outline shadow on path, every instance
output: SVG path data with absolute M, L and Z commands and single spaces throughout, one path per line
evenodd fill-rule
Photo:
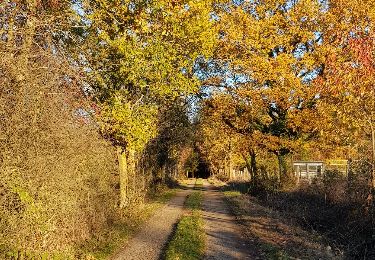
M 224 201 L 221 193 L 206 181 L 204 183 L 205 190 L 204 195 L 203 212 L 202 212 L 205 224 L 205 230 L 207 239 L 206 248 L 205 259 L 259 259 L 259 255 L 254 245 L 250 245 L 242 234 L 242 232 L 236 221 L 235 217 L 231 214 Z

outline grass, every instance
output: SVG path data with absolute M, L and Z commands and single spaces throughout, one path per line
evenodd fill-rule
M 203 184 L 203 179 L 199 178 L 197 180 L 196 178 L 195 185 L 194 189 L 197 190 L 202 190 L 204 189 Z
M 223 192 L 226 198 L 227 197 L 234 197 L 241 196 L 241 192 L 237 191 L 225 191 Z
M 169 201 L 172 197 L 174 197 L 177 191 L 177 189 L 169 189 L 165 191 L 164 192 L 153 195 L 151 198 L 153 201 L 153 203 L 159 203 L 159 207 L 162 204 L 164 204 Z
M 124 215 L 118 220 L 114 221 L 105 232 L 102 232 L 92 239 L 88 241 L 83 245 L 81 247 L 79 251 L 82 253 L 76 257 L 79 259 L 84 259 L 97 260 L 106 259 L 125 243 L 131 235 L 138 231 L 142 224 L 150 218 L 154 212 L 173 197 L 177 190 L 173 189 L 169 189 L 159 194 L 150 195 L 150 200 L 143 205 L 133 209 L 133 210 L 126 215 Z
M 199 178 L 197 180 L 196 178 L 195 186 L 202 187 L 203 185 L 203 179 Z
M 64 253 L 50 253 L 52 252 L 37 253 L 26 250 L 27 251 L 23 251 L 13 250 L 15 251 L 10 251 L 4 255 L 5 259 L 24 260 L 40 259 L 41 260 L 68 260 L 73 259 L 69 256 Z
M 202 192 L 194 192 L 188 196 L 185 202 L 185 207 L 193 211 L 195 210 L 196 211 L 201 209 L 202 204 L 203 200 L 203 196 Z
M 166 260 L 172 260 L 183 259 L 185 260 L 202 259 L 204 253 L 205 243 L 203 221 L 200 210 L 202 206 L 203 198 L 202 192 L 196 191 L 188 196 L 185 202 L 185 206 L 190 212 L 186 215 L 182 217 L 178 224 L 174 235 L 169 244 L 167 248 L 166 255 Z
M 249 192 L 251 188 L 249 183 L 247 182 L 230 182 L 226 184 L 228 185 L 223 186 L 222 189 L 224 191 L 234 191 L 244 194 L 250 193 Z

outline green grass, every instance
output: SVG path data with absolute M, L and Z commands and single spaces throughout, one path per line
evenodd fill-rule
M 237 191 L 225 191 L 223 192 L 226 197 L 234 197 L 241 196 L 241 192 Z
M 202 178 L 198 178 L 197 180 L 196 178 L 195 186 L 201 187 L 202 185 L 203 187 L 203 179 Z
M 130 236 L 137 232 L 143 223 L 151 217 L 154 212 L 173 197 L 177 190 L 171 189 L 173 190 L 167 190 L 159 194 L 150 195 L 150 201 L 146 203 L 138 208 L 133 210 L 132 212 L 128 211 L 127 214 L 117 220 L 106 230 L 102 232 L 92 239 L 86 242 L 80 249 L 80 255 L 76 258 L 85 259 L 98 259 L 96 260 L 106 259 L 122 246 Z
M 197 178 L 195 182 L 195 186 L 194 189 L 197 190 L 201 190 L 205 189 L 203 187 L 203 179 L 199 178 Z
M 194 210 L 200 210 L 202 205 L 203 200 L 203 196 L 202 192 L 192 192 L 187 198 L 185 202 L 185 206 L 187 209 Z
M 182 217 L 178 224 L 174 235 L 168 246 L 166 253 L 166 260 L 172 260 L 183 259 L 185 260 L 202 259 L 204 253 L 205 243 L 204 229 L 203 225 L 203 221 L 200 210 L 202 206 L 203 198 L 202 192 L 195 191 L 188 196 L 185 202 L 185 207 L 191 211 L 190 213 Z
M 152 196 L 152 199 L 154 203 L 161 203 L 163 204 L 167 202 L 173 197 L 176 195 L 177 189 L 169 189 L 165 191 Z

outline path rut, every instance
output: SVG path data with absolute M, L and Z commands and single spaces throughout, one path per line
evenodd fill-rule
M 214 259 L 218 260 L 221 259 L 225 260 L 234 259 L 259 259 L 254 247 L 248 244 L 246 239 L 242 234 L 242 230 L 237 224 L 235 217 L 230 212 L 224 201 L 224 196 L 206 181 L 204 181 L 204 186 L 206 190 L 204 193 L 203 214 L 205 225 L 206 239 L 207 237 L 206 246 L 206 250 L 204 259 L 212 260 Z
M 152 217 L 145 223 L 143 227 L 116 255 L 110 259 L 114 260 L 156 260 L 162 257 L 162 252 L 175 225 L 183 212 L 183 207 L 186 197 L 192 190 L 183 190 L 176 193 L 176 196 L 172 199 Z

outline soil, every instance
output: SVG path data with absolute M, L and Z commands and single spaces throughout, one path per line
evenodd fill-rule
M 149 219 L 144 225 L 142 229 L 110 259 L 115 260 L 154 260 L 161 259 L 163 251 L 174 228 L 180 217 L 183 213 L 184 203 L 185 199 L 192 189 L 188 189 L 177 192 L 175 197 L 170 200 L 164 207 L 158 210 L 156 214 Z M 192 187 L 192 183 L 188 186 Z
M 205 224 L 206 242 L 206 250 L 204 259 L 259 259 L 260 255 L 255 246 L 255 244 L 250 244 L 242 232 L 240 227 L 237 223 L 235 217 L 231 214 L 229 209 L 224 201 L 224 198 L 221 192 L 216 189 L 205 180 L 204 185 L 206 191 L 204 192 L 203 215 Z

